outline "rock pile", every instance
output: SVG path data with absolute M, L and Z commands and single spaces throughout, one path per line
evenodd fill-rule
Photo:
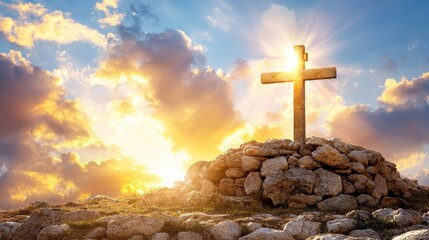
M 328 211 L 345 211 L 358 208 L 356 206 L 374 207 L 378 206 L 385 207 L 402 206 L 418 189 L 417 181 L 401 178 L 395 164 L 385 160 L 380 153 L 369 149 L 345 143 L 338 139 L 328 140 L 322 138 L 314 137 L 309 139 L 303 144 L 285 139 L 273 139 L 263 143 L 252 141 L 243 144 L 238 148 L 232 148 L 212 161 L 201 161 L 194 164 L 189 168 L 185 178 L 186 188 L 190 191 L 188 200 L 212 200 L 257 205 L 266 204 L 294 208 L 302 208 L 316 206 L 321 210 Z

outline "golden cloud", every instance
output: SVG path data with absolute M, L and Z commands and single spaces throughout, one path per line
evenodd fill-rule
M 81 196 L 93 194 L 107 194 L 113 196 L 129 191 L 143 191 L 160 178 L 147 173 L 146 168 L 130 159 L 114 158 L 103 158 L 99 161 L 81 162 L 77 153 L 66 152 L 66 149 L 74 148 L 80 150 L 91 149 L 92 159 L 96 159 L 95 151 L 111 151 L 108 146 L 94 136 L 91 125 L 78 99 L 67 99 L 65 91 L 60 80 L 48 72 L 34 66 L 17 51 L 12 51 L 8 54 L 0 54 L 0 113 L 0 162 L 0 194 L 2 198 L 0 208 L 11 208 L 24 205 L 36 200 L 45 200 L 54 203 L 77 200 Z
M 100 47 L 107 47 L 107 41 L 104 35 L 95 30 L 76 22 L 70 18 L 70 14 L 64 13 L 60 11 L 56 11 L 50 12 L 40 4 L 26 3 L 18 3 L 16 4 L 7 4 L 9 8 L 18 12 L 19 18 L 15 20 L 9 17 L 0 17 L 0 30 L 8 41 L 12 42 L 24 47 L 30 48 L 34 47 L 34 41 L 48 41 L 55 42 L 59 44 L 67 44 L 78 41 L 85 41 Z

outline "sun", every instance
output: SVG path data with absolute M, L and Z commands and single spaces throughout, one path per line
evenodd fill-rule
M 161 178 L 161 181 L 159 182 L 159 186 L 166 187 L 173 187 L 177 181 L 184 181 L 185 174 L 186 174 L 184 170 L 181 168 L 173 166 L 166 166 L 164 167 L 155 173 Z
M 292 46 L 288 46 L 284 48 L 284 70 L 286 71 L 290 71 L 295 70 L 298 64 L 298 59 L 295 52 L 293 47 Z

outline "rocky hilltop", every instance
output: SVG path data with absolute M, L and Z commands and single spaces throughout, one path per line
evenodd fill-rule
M 289 140 L 269 140 L 264 143 L 251 141 L 229 150 L 212 161 L 199 161 L 189 168 L 184 181 L 173 188 L 162 188 L 140 196 L 116 199 L 98 195 L 79 202 L 72 202 L 62 205 L 52 205 L 46 202 L 36 202 L 25 208 L 0 213 L 0 240 L 51 240 L 55 239 L 72 240 L 82 239 L 115 240 L 266 240 L 366 240 L 370 239 L 417 240 L 429 239 L 429 192 L 428 187 L 418 185 L 416 181 L 401 177 L 394 164 L 386 160 L 378 152 L 342 142 L 338 139 L 329 140 L 313 137 L 302 144 Z
M 309 139 L 303 144 L 286 139 L 273 139 L 263 143 L 253 141 L 242 144 L 239 148 L 232 148 L 212 161 L 201 161 L 196 163 L 189 168 L 185 180 L 186 187 L 191 191 L 189 198 L 212 200 L 243 204 L 286 207 L 291 208 L 305 208 L 315 206 L 322 211 L 345 211 L 355 209 L 359 207 L 398 207 L 404 205 L 419 189 L 417 181 L 401 177 L 394 163 L 385 160 L 383 156 L 378 152 L 358 146 L 347 144 L 338 139 L 328 140 L 322 138 L 314 137 Z

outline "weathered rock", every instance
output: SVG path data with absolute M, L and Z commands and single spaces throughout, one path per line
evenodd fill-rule
M 297 154 L 300 156 L 295 156 L 293 155 L 288 157 L 288 164 L 294 166 L 298 166 L 298 162 L 301 157 L 301 155 Z
M 248 146 L 244 148 L 243 153 L 246 155 L 252 156 L 269 157 L 277 156 L 278 154 L 278 150 L 266 148 L 261 147 L 257 146 Z
M 358 203 L 359 204 L 363 206 L 370 207 L 375 207 L 377 203 L 375 201 L 372 197 L 366 194 L 360 194 L 356 199 Z
M 283 231 L 290 233 L 294 239 L 298 240 L 302 240 L 314 235 L 317 235 L 321 230 L 321 224 L 320 222 L 312 221 L 306 218 L 306 217 L 302 215 L 300 216 L 299 216 L 293 220 L 285 224 Z
M 378 219 L 383 221 L 390 222 L 394 219 L 393 218 L 392 214 L 394 210 L 390 208 L 382 208 L 384 209 L 379 209 L 373 212 L 372 211 L 372 216 Z
M 311 156 L 312 152 L 316 149 L 317 146 L 306 144 L 302 144 L 300 147 L 299 154 L 303 156 Z
M 363 210 L 353 210 L 346 214 L 346 217 L 352 218 L 359 221 L 367 221 L 371 219 L 373 217 L 371 213 L 367 211 Z
M 20 223 L 14 222 L 2 222 L 4 223 L 0 223 L 0 239 L 10 239 L 15 231 L 20 225 Z
M 254 171 L 260 169 L 261 165 L 261 162 L 255 157 L 243 155 L 241 159 L 241 167 L 245 172 L 249 172 Z
M 203 237 L 198 233 L 187 231 L 189 232 L 179 232 L 177 235 L 176 239 L 179 240 L 203 240 Z
M 165 232 L 158 232 L 151 236 L 150 240 L 169 240 L 171 239 L 169 234 Z
M 377 168 L 377 173 L 381 175 L 382 177 L 386 178 L 390 177 L 391 169 L 391 167 L 390 169 L 386 162 L 378 162 L 376 166 L 375 164 L 376 170 Z
M 340 152 L 344 154 L 348 154 L 350 151 L 350 145 L 343 142 L 339 139 L 338 138 L 334 138 L 332 141 L 332 143 L 333 147 L 337 149 Z
M 386 197 L 383 198 L 380 203 L 381 207 L 385 208 L 396 207 L 400 207 L 405 205 L 405 200 L 399 198 L 391 197 L 386 196 Z
M 317 147 L 317 149 L 316 150 L 312 152 L 312 156 L 316 161 L 326 165 L 329 166 L 342 169 L 347 168 L 349 163 L 349 160 L 341 155 L 339 151 L 332 147 L 328 145 L 324 145 Z
M 283 231 L 276 230 L 268 228 L 260 228 L 255 231 L 243 237 L 239 238 L 239 240 L 295 240 L 291 235 L 290 233 Z
M 364 169 L 370 174 L 373 175 L 373 176 L 377 174 L 377 168 L 374 166 L 369 166 Z
M 330 144 L 330 141 L 326 139 L 318 137 L 314 137 L 314 136 L 312 137 L 308 140 L 307 140 L 306 144 L 310 145 L 319 146 L 323 145 Z
M 306 206 L 312 206 L 319 202 L 323 200 L 322 196 L 314 195 L 310 195 L 299 193 L 300 194 L 291 195 L 288 200 L 288 203 L 295 203 L 302 204 Z
M 295 189 L 303 193 L 310 194 L 313 192 L 314 186 L 316 182 L 316 176 L 311 170 L 307 170 L 302 168 L 294 168 L 286 171 L 284 175 L 286 180 L 288 183 L 284 185 L 293 184 Z
M 347 180 L 346 178 L 342 178 L 342 182 L 343 190 L 342 192 L 346 194 L 351 194 L 355 193 L 356 190 L 355 189 L 354 185 Z
M 245 182 L 244 183 L 244 189 L 247 195 L 257 194 L 261 192 L 262 180 L 259 173 L 257 172 L 250 172 L 246 178 Z
M 365 168 L 363 164 L 360 162 L 351 162 L 349 166 L 351 170 L 357 173 L 360 173 L 361 174 L 365 172 Z
M 261 223 L 253 222 L 249 222 L 245 225 L 247 232 L 251 232 L 250 233 L 255 231 L 263 227 Z
M 238 151 L 238 152 L 233 153 L 227 156 L 225 162 L 227 167 L 229 168 L 233 168 L 237 167 L 241 168 L 242 164 L 242 159 L 243 153 L 242 151 Z
M 206 179 L 204 179 L 201 184 L 201 194 L 208 196 L 213 194 L 215 191 L 216 187 L 210 180 Z
M 240 237 L 241 235 L 242 230 L 240 226 L 236 223 L 232 221 L 225 221 L 217 224 L 209 228 L 209 231 L 215 240 L 234 240 Z
M 385 178 L 378 174 L 376 174 L 374 178 L 374 187 L 371 193 L 371 195 L 377 203 L 379 202 L 381 198 L 382 198 L 388 194 L 388 190 Z
M 294 190 L 295 186 L 296 185 L 292 182 L 284 180 L 286 179 L 284 172 L 277 172 L 269 175 L 264 179 L 262 187 L 263 191 L 263 197 L 266 199 L 270 199 L 274 205 L 277 205 L 282 204 L 286 202 L 288 198 L 290 193 Z
M 394 195 L 398 196 L 402 195 L 406 192 L 407 188 L 407 184 L 402 179 L 398 178 L 393 179 L 391 178 L 387 178 L 386 181 L 388 190 L 392 192 Z
M 396 210 L 391 213 L 392 217 L 392 221 L 397 223 L 400 227 L 405 227 L 413 225 L 420 223 L 421 219 L 421 213 L 417 211 L 413 210 L 409 210 L 400 208 Z
M 196 178 L 201 178 L 202 173 L 204 173 L 204 169 L 208 163 L 208 161 L 199 161 L 193 164 L 189 167 L 185 176 L 185 181 L 187 181 Z
M 372 240 L 381 240 L 381 239 L 379 235 L 375 230 L 371 229 L 357 229 L 357 230 L 350 231 L 348 235 L 354 237 L 368 238 Z
M 272 173 L 274 173 L 283 170 L 287 170 L 288 168 L 288 162 L 286 157 L 282 156 L 279 157 L 268 159 L 262 163 L 261 171 L 261 175 L 265 177 L 266 176 Z
M 36 239 L 40 231 L 44 228 L 53 225 L 57 225 L 59 222 L 62 214 L 63 214 L 60 210 L 56 209 L 41 209 L 32 213 L 29 218 L 26 219 L 15 231 L 12 236 L 12 240 L 32 240 Z
M 339 196 L 329 198 L 323 201 L 318 203 L 317 206 L 320 210 L 325 211 L 348 211 L 357 208 L 357 203 L 356 199 L 352 196 L 343 194 L 337 195 Z
M 310 156 L 302 156 L 298 161 L 298 165 L 302 168 L 309 169 L 309 170 L 321 167 L 321 164 L 317 162 Z
M 71 231 L 71 227 L 69 225 L 65 224 L 60 224 L 62 225 L 54 225 L 48 226 L 42 229 L 39 233 L 37 237 L 37 240 L 49 240 L 60 239 L 66 235 L 67 233 Z
M 372 180 L 367 178 L 368 177 L 362 174 L 353 174 L 348 176 L 348 180 L 353 183 L 354 186 L 357 192 L 364 193 L 371 193 L 373 189 L 375 184 L 374 183 Z
M 145 240 L 145 238 L 143 236 L 139 235 L 133 235 L 133 236 L 127 239 L 128 240 Z
M 351 219 L 352 218 L 342 217 L 344 218 L 339 218 L 329 221 L 326 223 L 327 231 L 330 233 L 338 233 L 343 234 L 347 233 L 351 231 L 355 228 L 356 223 L 355 220 Z
M 235 167 L 233 168 L 229 168 L 225 171 L 225 175 L 229 178 L 241 178 L 245 176 L 245 172 L 239 167 Z
M 235 196 L 235 182 L 233 179 L 229 178 L 223 178 L 219 183 L 219 189 L 218 189 L 221 194 L 228 196 Z
M 84 221 L 94 220 L 100 217 L 100 213 L 96 211 L 90 210 L 79 210 L 71 212 L 65 213 L 61 216 L 60 224 L 73 222 Z
M 407 232 L 393 237 L 392 240 L 420 240 L 429 239 L 429 229 L 424 229 L 420 230 L 416 230 Z
M 332 173 L 328 171 L 321 168 L 318 169 L 314 171 L 314 172 L 316 176 L 316 181 L 314 189 L 314 194 L 321 196 L 336 196 L 342 192 L 342 180 L 340 176 L 334 173 Z
M 307 240 L 368 240 L 366 239 L 359 239 L 352 237 L 346 236 L 348 235 L 338 234 L 318 234 L 320 235 L 313 236 L 306 239 Z
M 93 229 L 84 236 L 84 239 L 98 239 L 105 238 L 106 236 L 106 228 L 102 227 L 97 227 Z
M 347 156 L 348 158 L 354 162 L 358 162 L 362 163 L 365 167 L 367 167 L 369 163 L 368 162 L 368 158 L 366 152 L 367 151 L 361 150 L 353 150 L 355 151 L 351 151 Z
M 155 233 L 160 231 L 164 226 L 164 222 L 158 219 L 149 217 L 139 214 L 130 214 L 128 215 L 121 215 L 116 217 L 108 223 L 107 228 L 106 235 L 109 240 L 119 240 L 129 238 L 135 235 L 142 235 L 149 236 Z
M 235 195 L 238 196 L 246 196 L 246 191 L 245 193 L 244 185 L 246 178 L 237 178 L 239 179 L 235 179 Z

